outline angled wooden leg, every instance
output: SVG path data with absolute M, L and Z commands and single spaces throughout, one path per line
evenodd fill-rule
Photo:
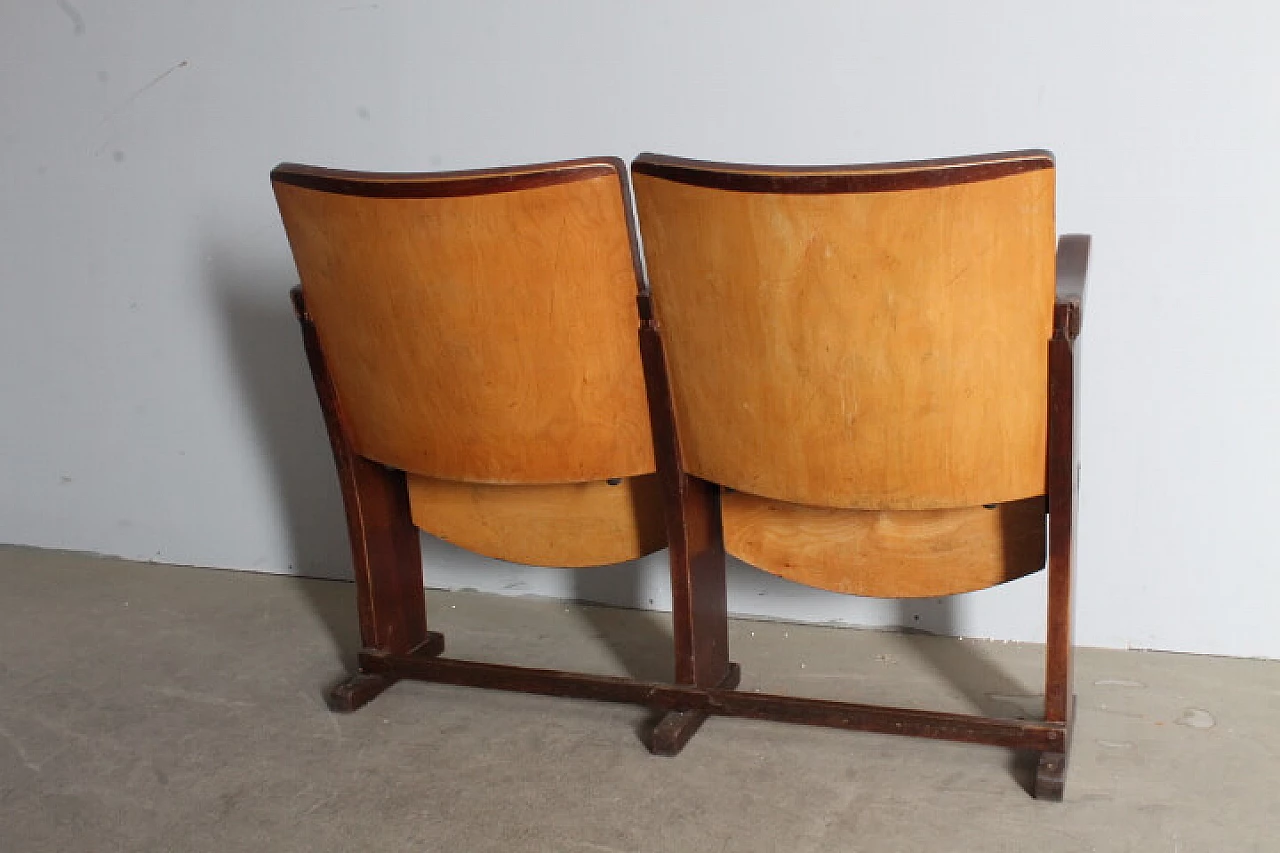
M 366 653 L 403 654 L 431 649 L 438 655 L 443 649 L 442 638 L 427 631 L 419 536 L 412 522 L 404 474 L 357 455 L 350 445 L 333 383 L 300 290 L 295 288 L 291 294 L 300 324 L 317 394 L 323 411 L 342 491 L 353 558 L 362 648 Z M 359 673 L 330 690 L 330 703 L 336 710 L 356 710 L 395 682 L 394 676 Z
M 1049 344 L 1049 406 L 1046 480 L 1048 493 L 1049 533 L 1048 598 L 1046 655 L 1045 721 L 1066 724 L 1061 749 L 1041 753 L 1034 792 L 1037 798 L 1062 801 L 1074 710 L 1072 625 L 1073 619 L 1074 525 L 1078 488 L 1078 470 L 1075 435 L 1076 411 L 1076 342 L 1082 308 L 1082 292 L 1060 292 L 1055 307 L 1054 335 Z M 1063 273 L 1070 267 L 1059 248 L 1060 291 Z M 1083 265 L 1078 269 L 1082 288 Z M 1087 243 L 1082 247 L 1087 261 Z
M 731 665 L 728 659 L 727 598 L 724 549 L 721 523 L 719 486 L 681 473 L 676 509 L 680 512 L 678 533 L 670 545 L 673 603 L 674 640 L 676 651 L 676 682 L 705 687 L 722 685 L 730 674 Z
M 411 520 L 404 474 L 350 454 L 340 465 L 355 572 L 362 647 L 366 650 L 397 654 L 407 653 L 423 644 L 428 638 L 419 535 Z
M 728 660 L 727 597 L 719 486 L 684 473 L 675 432 L 675 422 L 660 334 L 646 293 L 638 301 L 641 319 L 640 342 L 650 406 L 658 471 L 663 487 L 668 536 L 673 604 L 673 638 L 676 683 L 703 687 L 736 686 L 740 677 L 739 668 Z M 672 710 L 656 725 L 649 747 L 656 754 L 675 756 L 706 719 L 706 712 L 691 710 Z
M 740 668 L 728 660 L 727 613 L 727 596 L 719 495 L 719 488 L 714 484 L 681 473 L 677 507 L 681 512 L 677 537 L 672 537 L 670 552 L 673 593 L 673 617 L 677 683 L 706 687 L 736 687 L 740 680 Z M 668 713 L 655 728 L 648 746 L 654 754 L 668 756 L 677 755 L 709 715 L 704 710 L 677 710 Z

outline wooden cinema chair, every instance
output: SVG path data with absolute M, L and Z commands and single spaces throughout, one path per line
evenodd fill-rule
M 1075 493 L 1075 358 L 1089 237 L 1066 236 L 1055 245 L 1055 160 L 1047 151 L 1029 151 L 968 158 L 852 167 L 790 168 L 725 165 L 644 154 L 631 165 L 652 298 L 645 345 L 665 359 L 676 425 L 678 465 L 690 485 L 679 493 L 686 522 L 704 544 L 693 570 L 718 575 L 725 551 L 779 576 L 826 590 L 876 597 L 932 597 L 982 589 L 1034 572 L 1045 564 L 1047 536 L 1049 584 L 1046 688 L 1043 721 L 1023 721 L 711 690 L 697 707 L 720 713 L 997 745 L 1040 753 L 1035 795 L 1060 800 L 1072 725 L 1071 608 Z
M 687 559 L 673 560 L 675 686 L 617 678 L 445 659 L 441 634 L 427 630 L 418 528 L 483 556 L 542 566 L 589 567 L 634 559 L 672 544 L 676 555 L 688 550 L 684 517 L 662 492 L 675 482 L 658 476 L 658 461 L 672 456 L 669 408 L 661 405 L 652 424 L 639 338 L 638 265 L 624 162 L 614 159 L 592 159 L 488 171 L 429 174 L 371 174 L 281 164 L 270 176 L 302 283 L 292 294 L 340 478 L 355 568 L 362 647 L 358 672 L 331 692 L 335 710 L 354 711 L 401 678 L 628 702 L 675 710 L 658 725 L 667 740 L 687 738 L 707 714 L 676 707 L 683 686 L 734 686 L 738 671 L 726 661 L 723 565 L 706 566 L 695 598 Z M 712 623 L 691 608 L 695 601 L 713 615 Z

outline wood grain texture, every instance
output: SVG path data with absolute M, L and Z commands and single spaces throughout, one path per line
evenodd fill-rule
M 922 179 L 906 164 L 892 164 L 889 183 L 868 191 L 834 190 L 822 171 L 741 167 L 744 174 L 769 177 L 758 192 L 715 186 L 731 167 L 716 166 L 714 179 L 690 180 L 700 164 L 686 160 L 680 181 L 647 173 L 671 169 L 671 158 L 633 164 L 635 190 L 653 299 L 670 373 L 681 454 L 686 471 L 739 491 L 804 505 L 867 509 L 944 509 L 1014 501 L 1045 493 L 1047 345 L 1053 312 L 1054 169 L 1042 153 L 1026 154 L 1034 169 L 949 183 Z M 956 174 L 956 161 L 915 169 Z M 830 175 L 873 176 L 873 170 L 829 169 Z
M 938 510 L 855 510 L 801 506 L 729 491 L 721 498 L 726 551 L 738 558 L 781 577 L 821 589 L 864 596 L 898 598 L 943 596 L 991 587 L 1041 569 L 1045 562 L 1045 501 L 1038 497 L 994 506 Z
M 500 171 L 493 174 L 383 176 L 282 166 L 273 173 L 273 184 L 315 326 L 328 361 L 356 454 L 415 474 L 478 483 L 570 483 L 647 474 L 656 470 L 637 339 L 636 271 L 618 161 L 600 160 Z
M 531 566 L 584 567 L 612 564 L 644 556 L 667 546 L 661 489 L 656 474 L 622 479 L 615 485 L 603 480 L 583 483 L 528 485 L 495 485 L 457 482 L 417 476 L 408 477 L 409 499 L 414 523 L 423 530 L 453 544 L 479 554 Z

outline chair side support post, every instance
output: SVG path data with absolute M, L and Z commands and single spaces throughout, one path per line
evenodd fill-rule
M 676 683 L 709 688 L 734 688 L 739 683 L 739 669 L 728 657 L 727 590 L 718 486 L 685 474 L 681 461 L 664 350 L 648 292 L 639 294 L 637 301 L 640 317 L 640 347 L 649 400 L 657 467 L 663 490 L 669 546 Z M 707 718 L 706 710 L 676 709 L 665 714 L 654 729 L 649 746 L 655 754 L 671 756 L 678 753 Z
M 324 417 L 341 486 L 354 567 L 362 651 L 381 655 L 438 654 L 443 650 L 443 637 L 427 630 L 419 534 L 411 519 L 404 474 L 357 455 L 350 443 L 335 390 L 314 325 L 309 316 L 300 287 L 292 289 L 291 297 L 300 325 L 309 364 Z M 334 710 L 349 712 L 361 707 L 399 679 L 391 673 L 360 672 L 331 689 L 328 699 Z
M 1078 499 L 1077 417 L 1078 361 L 1078 337 L 1083 320 L 1084 292 L 1090 244 L 1087 235 L 1066 235 L 1060 239 L 1057 254 L 1057 276 L 1052 339 L 1049 343 L 1049 402 L 1046 480 L 1048 496 L 1049 554 L 1044 720 L 1066 725 L 1067 737 L 1060 752 L 1042 752 L 1037 767 L 1035 794 L 1039 799 L 1062 800 L 1074 709 L 1073 678 L 1073 649 L 1075 538 L 1075 521 Z

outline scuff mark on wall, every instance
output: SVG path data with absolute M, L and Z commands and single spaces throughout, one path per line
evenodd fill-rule
M 71 21 L 73 25 L 73 33 L 76 37 L 85 34 L 86 28 L 82 14 L 67 0 L 55 0 L 56 5 Z
M 129 107 L 142 95 L 176 71 L 189 65 L 189 60 L 184 60 L 177 63 L 160 74 L 130 95 L 124 102 L 104 116 L 102 123 L 106 123 Z
M 135 91 L 121 103 L 104 115 L 99 123 L 99 127 L 107 124 L 127 110 L 144 94 L 167 78 L 176 71 L 189 66 L 189 60 L 182 60 L 166 70 Z M 102 154 L 112 141 L 108 138 L 95 150 L 95 156 Z M 123 156 L 115 161 L 121 162 Z

